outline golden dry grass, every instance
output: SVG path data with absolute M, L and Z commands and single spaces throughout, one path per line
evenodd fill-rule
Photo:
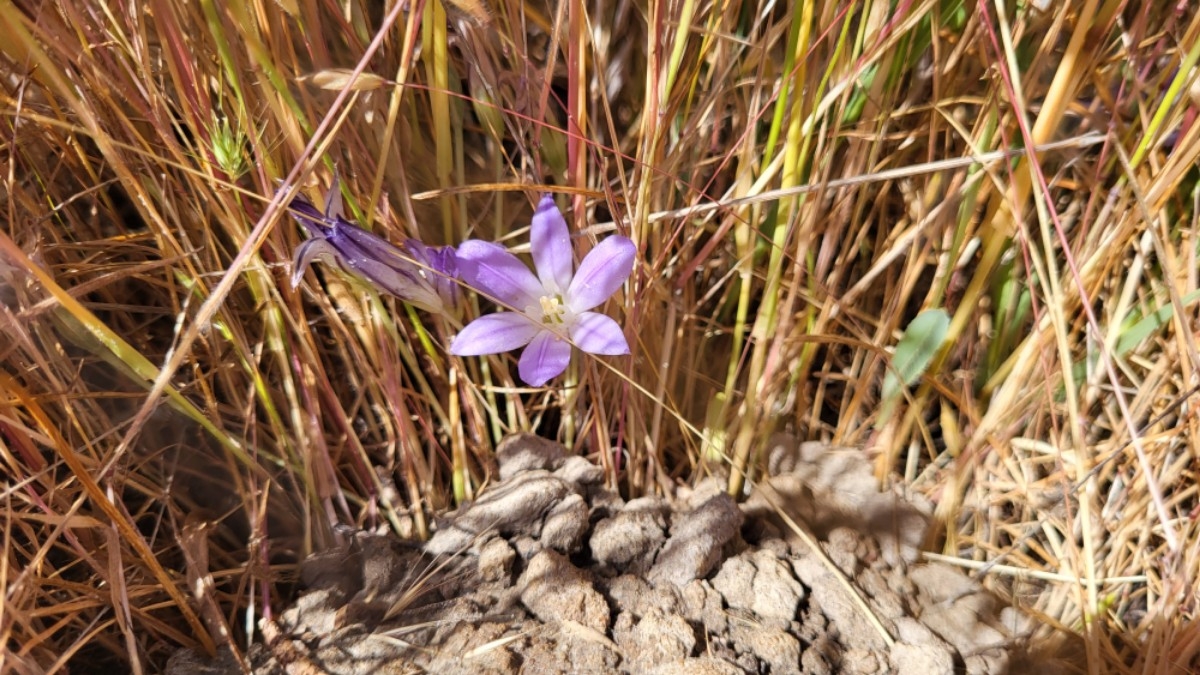
M 474 494 L 488 479 L 491 447 L 508 430 L 533 429 L 589 455 L 626 494 L 654 492 L 712 471 L 729 472 L 732 492 L 760 474 L 762 441 L 775 430 L 861 447 L 881 478 L 933 498 L 940 528 L 929 548 L 986 574 L 994 588 L 1047 623 L 1034 641 L 1078 635 L 1087 652 L 1081 672 L 1168 673 L 1200 668 L 1195 596 L 1200 576 L 1195 405 L 1200 357 L 1193 331 L 1200 294 L 1197 228 L 1200 19 L 1187 2 L 968 3 L 963 1 L 767 3 L 739 2 L 388 3 L 288 1 L 0 2 L 0 459 L 3 463 L 0 669 L 15 672 L 116 669 L 156 673 L 177 646 L 247 645 L 247 627 L 285 601 L 296 557 L 337 541 L 336 523 L 424 536 L 432 514 Z M 580 360 L 555 387 L 522 389 L 511 357 L 456 359 L 443 350 L 455 327 L 410 309 L 325 266 L 291 290 L 289 260 L 303 236 L 280 207 L 296 189 L 318 200 L 337 165 L 358 222 L 388 238 L 453 244 L 473 235 L 523 245 L 531 202 L 542 189 L 557 192 L 573 226 L 597 238 L 618 231 L 637 241 L 641 260 L 628 286 L 607 307 L 627 327 L 633 358 Z M 945 342 L 889 418 L 879 416 L 882 383 L 905 326 L 929 308 L 951 317 Z

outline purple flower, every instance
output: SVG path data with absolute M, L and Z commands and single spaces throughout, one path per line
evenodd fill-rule
M 453 312 L 458 299 L 457 260 L 453 247 L 429 247 L 411 238 L 398 247 L 384 239 L 355 225 L 343 216 L 341 194 L 335 173 L 324 214 L 303 196 L 295 196 L 288 209 L 295 220 L 309 232 L 310 238 L 298 247 L 294 256 L 291 280 L 293 288 L 297 286 L 307 267 L 319 256 L 347 271 L 354 273 L 370 282 L 377 288 L 419 308 L 438 313 Z
M 499 244 L 475 240 L 464 241 L 457 250 L 459 271 L 466 284 L 510 310 L 480 317 L 466 326 L 451 342 L 450 353 L 465 356 L 499 353 L 526 346 L 519 361 L 520 379 L 532 386 L 540 386 L 564 371 L 570 361 L 572 343 L 587 353 L 603 355 L 629 354 L 629 348 L 620 326 L 609 316 L 589 311 L 603 303 L 620 288 L 632 271 L 636 252 L 633 242 L 624 236 L 611 236 L 600 243 L 585 257 L 577 271 L 573 271 L 573 250 L 566 222 L 550 196 L 542 197 L 531 223 L 531 250 L 537 272 L 536 278 L 524 264 Z

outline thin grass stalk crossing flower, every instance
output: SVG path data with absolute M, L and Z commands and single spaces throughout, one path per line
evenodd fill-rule
M 624 284 L 632 271 L 637 249 L 631 240 L 622 236 L 610 236 L 597 245 L 575 271 L 572 245 L 566 221 L 550 196 L 544 196 L 539 203 L 531 224 L 531 248 L 537 276 L 503 246 L 490 242 L 469 239 L 457 248 L 459 274 L 467 286 L 486 295 L 508 310 L 480 317 L 469 324 L 451 341 L 450 352 L 463 357 L 499 353 L 525 347 L 518 364 L 520 379 L 532 386 L 540 386 L 563 372 L 570 362 L 572 344 L 587 353 L 599 355 L 625 355 L 630 351 L 621 327 L 610 317 L 590 310 L 600 306 Z
M 298 247 L 294 255 L 291 281 L 293 288 L 297 286 L 308 266 L 316 259 L 322 257 L 346 271 L 362 277 L 378 289 L 421 309 L 440 314 L 456 315 L 458 300 L 458 268 L 455 250 L 451 247 L 430 247 L 414 239 L 409 239 L 397 246 L 378 236 L 359 227 L 344 217 L 338 180 L 335 174 L 323 213 L 302 195 L 294 198 L 288 209 L 295 220 L 310 233 L 310 238 Z

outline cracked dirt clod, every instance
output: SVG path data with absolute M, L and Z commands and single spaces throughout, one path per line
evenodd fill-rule
M 478 571 L 480 579 L 485 582 L 503 582 L 510 578 L 516 557 L 516 553 L 510 545 L 502 538 L 497 537 L 490 540 L 480 548 L 478 560 Z
M 770 479 L 773 499 L 815 533 L 823 551 L 846 576 L 894 641 L 890 647 L 820 557 L 756 494 L 740 507 L 712 481 L 681 492 L 680 499 L 643 498 L 627 502 L 602 486 L 600 470 L 542 440 L 522 435 L 501 445 L 505 479 L 485 490 L 476 502 L 438 520 L 436 536 L 422 548 L 401 546 L 384 536 L 358 535 L 347 548 L 314 556 L 302 566 L 303 595 L 272 624 L 273 639 L 250 650 L 249 665 L 256 673 L 283 674 L 300 663 L 323 672 L 353 675 L 382 672 L 493 673 L 759 673 L 940 675 L 949 672 L 990 673 L 1052 661 L 1071 662 L 1042 647 L 1036 655 L 1012 652 L 1021 641 L 1007 626 L 1031 626 L 954 567 L 917 562 L 905 545 L 924 533 L 912 529 L 925 520 L 919 505 L 897 505 L 891 493 L 877 498 L 863 491 L 870 464 L 848 462 L 854 451 L 830 448 L 824 456 L 806 444 L 792 474 Z M 181 655 L 171 673 L 237 674 L 227 663 L 207 664 Z M 882 509 L 904 516 L 891 520 L 910 529 L 875 537 L 870 514 L 852 512 L 854 503 L 878 517 Z M 841 475 L 853 496 L 827 499 Z
M 725 598 L 729 608 L 746 610 L 777 626 L 786 627 L 788 623 L 796 618 L 798 608 L 805 593 L 803 587 L 784 562 L 768 551 L 761 549 L 756 551 L 748 551 L 725 561 L 712 581 L 712 586 Z
M 572 490 L 569 484 L 543 470 L 534 470 L 515 475 L 512 480 L 498 484 L 452 518 L 451 524 L 435 534 L 425 547 L 428 552 L 441 555 L 457 554 L 466 550 L 480 537 L 494 530 L 502 535 L 526 535 L 536 537 L 540 534 L 544 515 Z
M 771 672 L 786 672 L 795 669 L 795 664 L 799 663 L 801 647 L 797 639 L 782 629 L 738 624 L 730 631 L 738 651 L 753 655 L 759 665 L 759 670 L 767 669 Z
M 529 433 L 517 433 L 504 438 L 496 449 L 495 456 L 499 469 L 499 477 L 502 482 L 522 472 L 533 470 L 554 470 L 564 461 L 565 452 L 561 445 Z
M 583 537 L 588 529 L 588 508 L 583 498 L 577 494 L 569 494 L 561 501 L 553 506 L 545 519 L 541 532 L 540 540 L 543 545 L 565 554 L 573 554 L 580 550 Z
M 648 576 L 652 584 L 670 583 L 680 587 L 695 579 L 706 576 L 720 562 L 722 549 L 737 536 L 744 518 L 736 503 L 726 493 L 721 493 L 708 500 L 685 516 L 678 517 L 672 527 L 672 533 L 659 554 Z
M 892 661 L 895 667 L 897 675 L 952 675 L 954 668 L 953 659 L 948 649 L 940 648 L 930 648 L 926 646 L 898 643 L 892 647 L 891 652 Z
M 637 619 L 631 612 L 622 612 L 614 625 L 614 638 L 623 653 L 629 655 L 631 660 L 626 667 L 634 671 L 648 671 L 661 664 L 683 663 L 696 649 L 696 635 L 690 624 L 677 614 L 665 612 L 659 609 L 653 609 Z
M 633 571 L 644 573 L 653 563 L 655 554 L 666 539 L 665 504 L 653 497 L 630 501 L 619 513 L 596 522 L 589 542 L 593 556 L 599 563 L 615 566 L 627 566 Z
M 534 556 L 518 582 L 522 603 L 540 620 L 547 623 L 573 621 L 603 634 L 609 629 L 610 609 L 606 601 L 594 588 L 584 572 L 570 563 L 568 559 L 554 551 L 546 550 Z

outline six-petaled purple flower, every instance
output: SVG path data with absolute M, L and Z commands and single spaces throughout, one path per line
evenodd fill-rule
M 629 354 L 629 347 L 621 328 L 612 318 L 592 311 L 615 293 L 632 272 L 636 251 L 632 240 L 614 235 L 597 244 L 574 272 L 573 247 L 565 220 L 549 195 L 541 199 L 531 224 L 531 246 L 537 277 L 522 262 L 498 244 L 476 240 L 464 241 L 457 250 L 459 274 L 467 286 L 487 296 L 507 311 L 482 316 L 469 324 L 451 341 L 450 352 L 462 356 L 499 353 L 526 346 L 519 360 L 519 377 L 530 386 L 540 386 L 564 371 L 570 360 L 572 344 L 589 353 L 601 355 Z
M 429 247 L 411 238 L 398 247 L 384 239 L 355 225 L 343 216 L 340 190 L 336 174 L 326 201 L 326 210 L 322 212 L 303 196 L 297 196 L 290 204 L 289 211 L 296 221 L 308 231 L 311 236 L 295 252 L 291 281 L 293 287 L 297 286 L 307 267 L 318 257 L 324 257 L 345 270 L 363 277 L 380 290 L 389 293 L 414 306 L 436 313 L 455 313 L 458 295 L 456 254 L 452 247 Z

